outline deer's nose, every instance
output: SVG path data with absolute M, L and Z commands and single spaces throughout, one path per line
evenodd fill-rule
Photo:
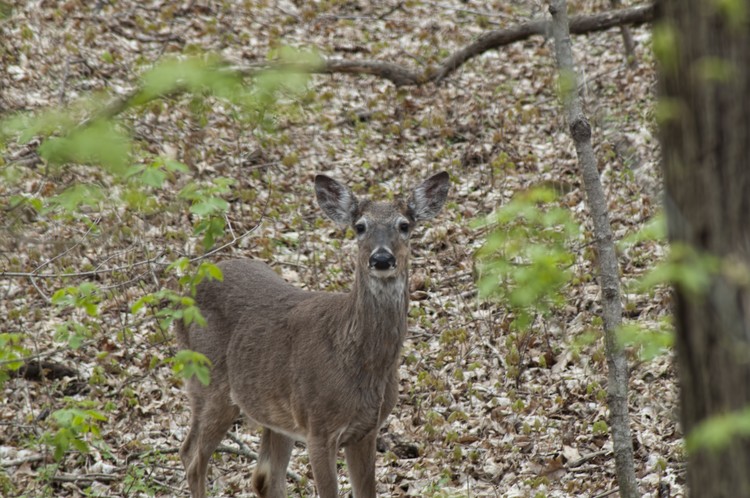
M 382 270 L 387 270 L 392 269 L 396 267 L 396 260 L 394 256 L 388 251 L 384 249 L 379 249 L 372 253 L 369 259 L 369 266 L 371 269 Z

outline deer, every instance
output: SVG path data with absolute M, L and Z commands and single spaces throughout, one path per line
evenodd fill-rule
M 240 413 L 262 429 L 259 453 L 251 481 L 256 493 L 263 498 L 286 497 L 286 473 L 295 441 L 305 441 L 317 494 L 323 498 L 338 497 L 337 452 L 343 447 L 354 498 L 376 497 L 375 461 L 377 432 L 398 401 L 400 353 L 406 335 L 409 292 L 409 240 L 417 223 L 434 218 L 444 206 L 450 184 L 448 172 L 439 172 L 412 189 L 408 199 L 388 202 L 359 199 L 347 186 L 323 174 L 315 175 L 314 186 L 317 201 L 324 214 L 339 226 L 353 228 L 358 247 L 352 289 L 346 293 L 303 290 L 284 281 L 270 266 L 253 259 L 236 259 L 218 263 L 224 278 L 201 281 L 194 296 L 206 325 L 176 323 L 176 334 L 181 347 L 202 353 L 211 361 L 211 382 L 206 387 L 193 377 L 185 382 L 191 409 L 191 425 L 180 452 L 192 498 L 205 498 L 207 470 L 210 457 Z

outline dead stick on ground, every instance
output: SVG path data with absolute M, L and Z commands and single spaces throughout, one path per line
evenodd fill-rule
M 567 0 L 551 0 L 550 7 L 557 62 L 561 81 L 568 81 L 562 86 L 573 90 L 563 95 L 563 103 L 567 122 L 574 141 L 587 198 L 588 205 L 593 221 L 598 258 L 602 305 L 602 317 L 604 325 L 605 350 L 608 368 L 608 401 L 617 479 L 621 498 L 635 498 L 639 496 L 634 470 L 633 451 L 627 402 L 628 382 L 627 362 L 622 347 L 615 336 L 622 320 L 622 309 L 620 293 L 619 270 L 608 214 L 606 198 L 601 183 L 591 142 L 591 127 L 583 112 L 581 103 L 576 90 L 579 77 L 574 68 L 567 14 Z
M 33 463 L 43 461 L 47 458 L 43 455 L 33 455 L 13 460 L 9 460 L 0 462 L 0 467 L 13 467 L 22 465 L 26 463 Z

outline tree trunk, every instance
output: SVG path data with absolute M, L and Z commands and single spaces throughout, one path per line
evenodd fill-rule
M 698 294 L 678 284 L 675 288 L 676 347 L 681 390 L 682 422 L 686 434 L 713 416 L 742 410 L 750 405 L 750 288 L 747 277 L 750 266 L 750 0 L 734 0 L 725 2 L 698 0 L 662 0 L 659 5 L 662 16 L 656 46 L 660 47 L 661 108 L 666 110 L 661 126 L 667 214 L 670 239 L 674 246 L 684 245 L 698 252 L 721 258 L 721 271 L 709 275 L 709 284 Z M 699 450 L 689 455 L 687 479 L 692 496 L 712 498 L 750 496 L 750 439 L 737 434 L 719 451 Z M 692 263 L 691 270 L 700 270 L 700 266 Z
M 574 79 L 563 86 L 570 89 L 563 99 L 566 117 L 575 145 L 590 212 L 593 220 L 598 257 L 605 342 L 608 371 L 608 401 L 610 412 L 610 425 L 613 442 L 617 480 L 621 498 L 634 498 L 640 496 L 635 478 L 632 443 L 628 407 L 628 369 L 623 349 L 616 337 L 617 330 L 621 324 L 622 314 L 618 263 L 608 216 L 606 197 L 600 181 L 596 158 L 591 144 L 591 127 L 583 112 L 577 91 L 579 78 L 574 69 L 567 13 L 567 0 L 551 0 L 550 8 L 553 18 L 552 26 L 557 61 L 563 83 L 566 78 Z
M 630 68 L 635 68 L 637 65 L 637 61 L 635 55 L 635 44 L 629 28 L 626 24 L 620 26 L 621 35 L 623 39 L 623 43 L 626 60 Z M 615 9 L 619 9 L 621 6 L 621 0 L 610 0 L 610 5 Z

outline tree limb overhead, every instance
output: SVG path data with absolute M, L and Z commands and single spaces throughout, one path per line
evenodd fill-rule
M 391 81 L 396 87 L 419 85 L 430 82 L 440 82 L 467 61 L 487 51 L 538 35 L 547 36 L 551 29 L 551 20 L 533 20 L 508 28 L 489 31 L 476 40 L 448 57 L 438 67 L 423 71 L 413 70 L 394 63 L 375 61 L 362 61 L 328 60 L 320 67 L 308 66 L 310 72 L 327 74 L 338 73 L 374 75 Z M 573 16 L 570 21 L 570 34 L 583 34 L 606 30 L 617 26 L 642 24 L 651 21 L 654 16 L 654 5 L 648 5 L 611 11 L 589 15 Z

